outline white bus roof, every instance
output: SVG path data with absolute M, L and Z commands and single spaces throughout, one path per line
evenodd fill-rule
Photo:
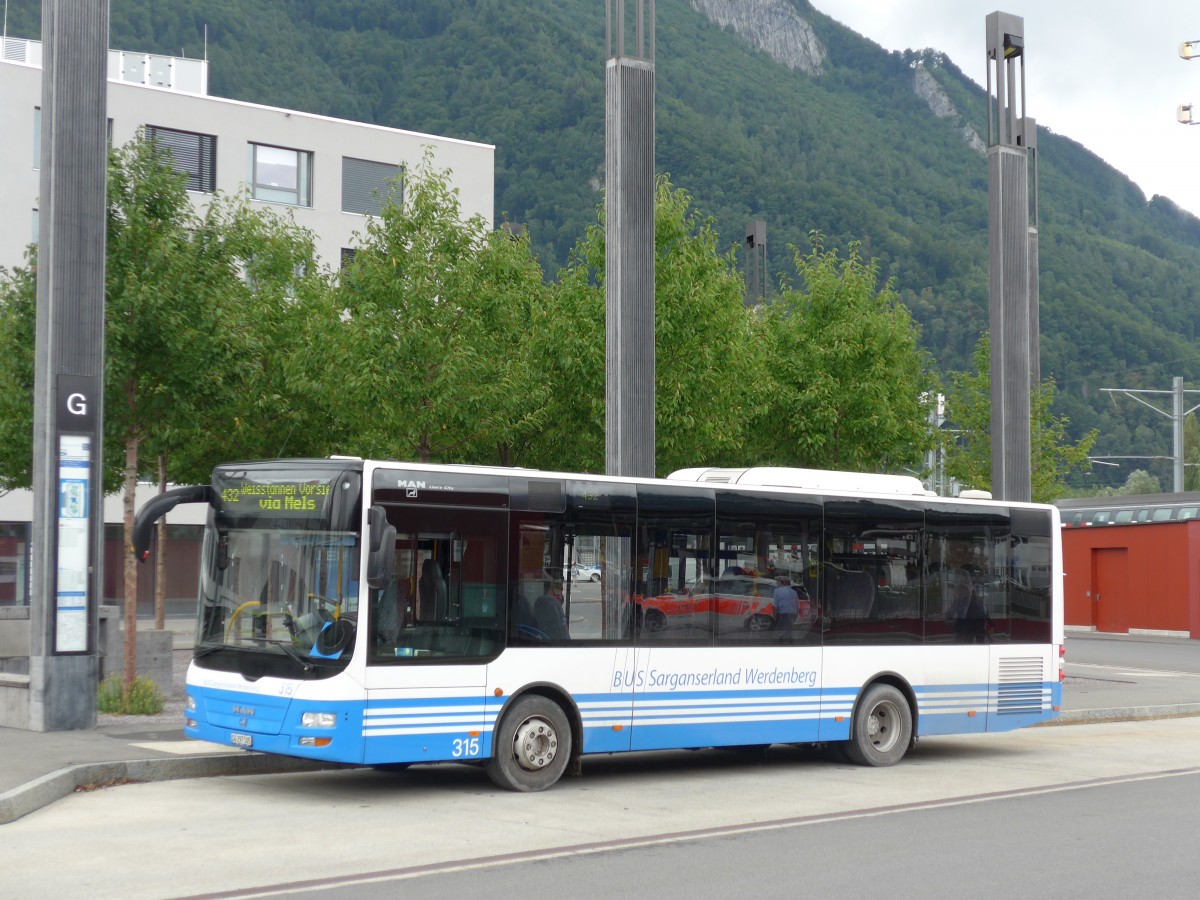
M 667 477 L 672 480 L 779 487 L 786 487 L 845 492 L 927 496 L 928 492 L 918 478 L 909 476 L 862 473 L 782 467 L 752 467 L 748 468 L 692 468 L 677 470 Z

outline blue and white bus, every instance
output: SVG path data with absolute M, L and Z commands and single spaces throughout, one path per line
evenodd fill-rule
M 1059 521 L 1053 506 L 928 497 L 915 478 L 774 468 L 684 470 L 664 479 L 637 479 L 484 467 L 432 465 L 331 458 L 218 465 L 209 485 L 174 489 L 142 506 L 135 525 L 135 552 L 145 556 L 155 520 L 178 503 L 207 503 L 194 656 L 187 675 L 186 735 L 205 741 L 310 759 L 379 766 L 455 761 L 480 763 L 499 786 L 525 791 L 546 789 L 585 755 L 654 749 L 812 743 L 837 745 L 857 764 L 896 764 L 919 737 L 1007 730 L 1052 719 L 1060 711 L 1063 616 Z

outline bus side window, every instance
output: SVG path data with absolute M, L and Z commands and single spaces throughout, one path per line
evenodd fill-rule
M 381 591 L 372 592 L 372 662 L 398 664 L 429 657 L 479 659 L 495 655 L 503 645 L 506 570 L 503 549 L 507 524 L 505 512 L 413 506 L 388 506 L 388 517 L 397 529 L 394 551 L 396 558 L 395 583 Z

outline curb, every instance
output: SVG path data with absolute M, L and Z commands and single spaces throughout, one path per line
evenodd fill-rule
M 11 822 L 67 796 L 86 786 L 102 786 L 113 783 L 140 783 L 219 776 L 263 774 L 281 774 L 345 768 L 343 764 L 314 761 L 261 754 L 243 753 L 179 758 L 162 758 L 78 764 L 61 769 L 0 795 L 0 826 Z
M 1098 725 L 1102 722 L 1129 722 L 1150 719 L 1183 719 L 1193 715 L 1200 715 L 1200 703 L 1178 703 L 1163 707 L 1111 707 L 1104 709 L 1065 709 L 1056 718 L 1046 722 L 1039 722 L 1035 727 L 1044 728 L 1059 725 Z
M 1136 721 L 1200 716 L 1200 704 L 1179 704 L 1164 706 L 1146 706 L 1103 708 L 1063 711 L 1054 720 L 1038 723 L 1033 727 L 1050 727 L 1066 725 L 1093 724 L 1122 721 Z

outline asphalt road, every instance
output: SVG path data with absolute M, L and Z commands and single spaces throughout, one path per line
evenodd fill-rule
M 1085 664 L 1090 666 L 1131 667 L 1150 671 L 1177 672 L 1200 674 L 1200 641 L 1186 638 L 1167 638 L 1151 635 L 1116 635 L 1082 632 L 1069 632 L 1066 640 L 1068 664 Z
M 1199 877 L 1194 860 L 1194 811 L 1200 800 L 1200 771 L 1155 775 L 1098 784 L 966 799 L 943 805 L 916 805 L 877 812 L 827 816 L 797 824 L 733 829 L 702 838 L 665 840 L 634 847 L 477 865 L 426 874 L 409 873 L 372 882 L 279 894 L 284 897 L 318 897 L 324 900 L 366 900 L 395 897 L 400 890 L 432 900 L 453 900 L 478 893 L 482 882 L 491 896 L 514 897 L 530 894 L 581 897 L 628 897 L 631 883 L 639 896 L 667 900 L 703 897 L 859 897 L 877 893 L 893 900 L 970 897 L 980 900 L 1008 900 L 1013 897 L 1097 898 L 1152 897 L 1161 900 L 1196 897 Z
M 3 827 L 5 857 L 22 861 L 0 879 L 0 897 L 95 897 L 270 896 L 335 891 L 328 896 L 371 896 L 371 891 L 427 896 L 478 894 L 559 893 L 585 897 L 766 895 L 912 896 L 1020 896 L 1084 896 L 1061 863 L 1069 852 L 1092 857 L 1112 878 L 1087 880 L 1091 897 L 1129 896 L 1134 877 L 1145 896 L 1172 897 L 1180 858 L 1193 869 L 1189 823 L 1197 807 L 1199 717 L 1027 729 L 1016 733 L 925 739 L 896 768 L 856 768 L 814 751 L 774 746 L 764 759 L 729 751 L 635 754 L 587 760 L 583 775 L 542 794 L 511 794 L 494 789 L 481 771 L 463 766 L 416 767 L 396 776 L 368 770 L 230 777 L 131 785 L 73 795 Z M 1130 790 L 1082 805 L 1081 794 L 1122 789 Z M 478 877 L 460 882 L 456 871 Z

